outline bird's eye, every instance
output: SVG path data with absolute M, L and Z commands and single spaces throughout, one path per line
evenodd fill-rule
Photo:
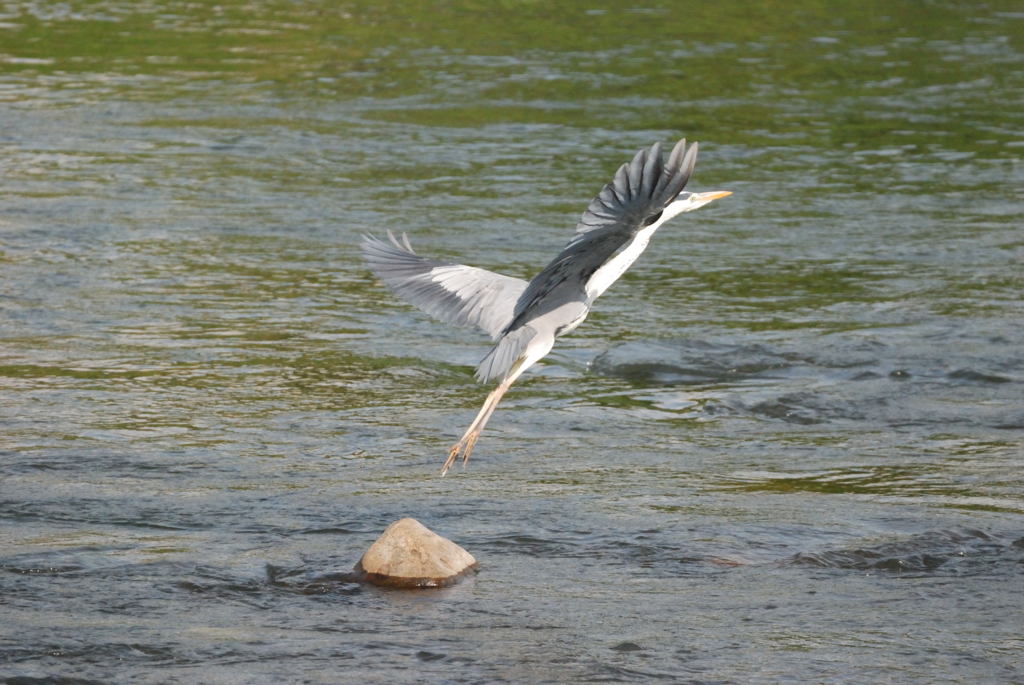
M 657 221 L 662 215 L 662 211 L 660 211 L 655 214 L 650 216 L 643 222 L 643 226 L 646 227 L 651 225 Z

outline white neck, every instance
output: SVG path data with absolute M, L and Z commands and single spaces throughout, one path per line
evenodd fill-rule
M 588 300 L 592 302 L 607 290 L 631 266 L 647 247 L 651 237 L 663 222 L 659 220 L 650 226 L 644 228 L 637 232 L 630 243 L 607 262 L 595 271 L 587 282 L 585 287 Z
M 656 230 L 667 221 L 682 213 L 691 211 L 729 193 L 724 190 L 705 193 L 683 193 L 665 208 L 658 219 L 650 225 L 639 230 L 628 245 L 593 273 L 585 286 L 588 299 L 592 302 L 607 290 L 636 260 L 645 249 Z

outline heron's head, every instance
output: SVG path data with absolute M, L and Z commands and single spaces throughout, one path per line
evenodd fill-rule
M 732 194 L 732 191 L 714 191 L 698 193 L 694 193 L 683 191 L 667 206 L 663 212 L 664 222 L 679 214 L 695 210 L 715 200 Z

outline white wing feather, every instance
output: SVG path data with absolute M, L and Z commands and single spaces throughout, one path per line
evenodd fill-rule
M 515 304 L 527 285 L 526 281 L 474 267 L 431 260 L 417 255 L 412 249 L 407 237 L 403 234 L 401 242 L 389 231 L 388 242 L 371 236 L 364 236 L 362 246 L 364 258 L 375 275 L 401 297 L 437 319 L 453 325 L 477 327 L 496 340 L 512 319 Z

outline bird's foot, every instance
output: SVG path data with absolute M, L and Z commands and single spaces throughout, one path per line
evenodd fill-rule
M 471 433 L 466 435 L 451 447 L 449 451 L 448 456 L 441 470 L 441 477 L 445 475 L 461 454 L 463 466 L 467 464 L 471 453 L 480 433 Z
M 462 440 L 451 447 L 449 451 L 448 456 L 442 467 L 440 475 L 444 477 L 449 469 L 454 463 L 458 457 L 462 449 Z

